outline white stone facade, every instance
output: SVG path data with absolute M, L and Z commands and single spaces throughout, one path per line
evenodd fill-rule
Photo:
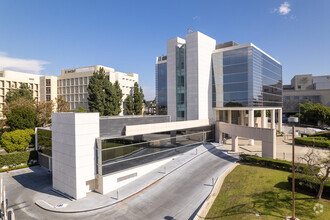
M 95 189 L 96 165 L 96 143 L 95 139 L 100 136 L 99 129 L 99 113 L 56 113 L 52 115 L 52 167 L 53 171 L 52 175 L 53 181 L 53 188 L 67 194 L 72 197 L 77 199 L 85 197 L 86 193 Z

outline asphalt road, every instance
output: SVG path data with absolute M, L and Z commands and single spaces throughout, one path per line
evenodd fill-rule
M 136 220 L 141 219 L 163 219 L 167 220 L 182 219 L 192 219 L 195 215 L 204 201 L 212 190 L 212 178 L 216 179 L 223 172 L 236 160 L 218 149 L 214 149 L 201 155 L 154 184 L 147 189 L 135 196 L 113 206 L 99 210 L 90 212 L 73 214 L 62 214 L 49 212 L 41 209 L 34 204 L 32 200 L 37 191 L 44 191 L 49 193 L 49 187 L 51 179 L 50 174 L 40 168 L 36 169 L 36 171 L 28 175 L 20 175 L 12 177 L 6 176 L 5 180 L 9 186 L 8 191 L 8 195 L 10 195 L 9 207 L 13 208 L 17 219 L 116 219 L 132 219 Z

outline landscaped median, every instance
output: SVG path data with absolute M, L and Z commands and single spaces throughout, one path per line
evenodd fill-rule
M 320 132 L 313 134 L 302 134 L 302 136 L 307 136 L 305 137 L 299 137 L 295 138 L 295 144 L 309 146 L 324 148 L 330 149 L 330 132 L 328 131 L 322 131 L 324 132 Z
M 241 155 L 241 161 L 246 164 L 237 166 L 224 180 L 222 187 L 207 215 L 204 219 L 253 219 L 257 218 L 266 219 L 281 219 L 292 215 L 292 204 L 291 171 L 292 167 L 291 162 L 264 158 L 250 155 Z M 330 215 L 330 201 L 325 199 L 315 199 L 319 184 L 314 177 L 305 174 L 308 166 L 301 164 L 296 167 L 297 176 L 296 181 L 296 198 L 295 202 L 296 212 L 296 216 L 301 219 L 327 219 Z M 327 181 L 324 190 L 323 198 L 327 197 L 329 180 Z M 315 167 L 315 171 L 319 171 L 319 167 Z M 324 208 L 320 211 L 320 207 Z M 307 178 L 300 178 L 303 176 Z

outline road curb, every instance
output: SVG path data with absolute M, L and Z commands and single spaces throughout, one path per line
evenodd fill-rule
M 150 186 L 154 184 L 175 171 L 188 163 L 203 154 L 217 147 L 212 144 L 214 146 L 210 148 L 193 157 L 182 164 L 181 164 L 170 171 L 163 176 L 144 187 L 136 192 L 119 200 L 109 204 L 104 205 L 99 207 L 81 210 L 64 210 L 56 209 L 52 206 L 43 200 L 37 200 L 35 203 L 37 206 L 44 210 L 56 213 L 80 213 L 93 211 L 101 209 L 115 205 L 136 195 L 150 187 Z
M 225 178 L 227 177 L 227 176 L 236 166 L 241 165 L 237 162 L 236 162 L 226 170 L 222 175 L 218 177 L 217 181 L 211 192 L 196 215 L 194 218 L 194 220 L 204 220 L 206 217 L 215 200 L 219 193 Z

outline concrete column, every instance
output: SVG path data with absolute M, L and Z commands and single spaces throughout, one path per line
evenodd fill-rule
M 238 136 L 233 136 L 232 139 L 232 151 L 234 152 L 238 152 Z
M 219 143 L 223 144 L 223 133 L 221 132 L 219 132 Z
M 224 110 L 222 110 L 222 114 L 223 118 L 222 116 L 223 122 L 226 122 L 226 111 Z
M 35 128 L 35 150 L 38 151 L 38 130 L 39 129 Z
M 243 125 L 245 125 L 244 121 L 244 117 L 245 113 L 244 115 L 244 110 L 242 110 L 240 111 L 241 125 L 245 126 Z
M 282 108 L 278 109 L 278 131 L 279 129 L 282 133 L 283 130 L 282 123 Z
M 254 110 L 252 109 L 253 110 L 249 110 L 249 119 L 248 117 L 249 123 L 249 127 L 254 127 Z M 250 139 L 249 142 L 250 145 L 254 145 L 254 139 Z
M 272 109 L 271 112 L 271 129 L 275 129 L 275 109 Z
M 228 110 L 228 123 L 231 124 L 232 124 L 232 111 L 230 110 Z
M 265 123 L 267 123 L 266 118 L 266 110 L 261 110 L 261 128 L 267 128 L 267 124 Z

